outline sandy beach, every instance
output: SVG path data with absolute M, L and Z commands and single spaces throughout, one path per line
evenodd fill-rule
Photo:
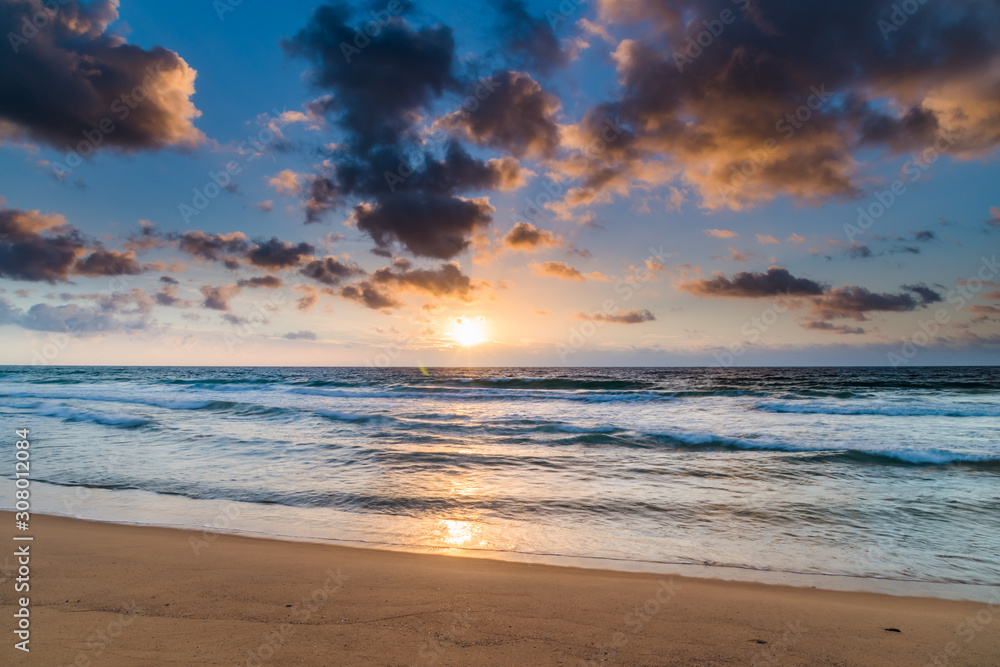
M 149 527 L 128 526 L 33 515 L 30 570 L 32 664 L 120 665 L 167 664 L 579 665 L 584 662 L 630 665 L 928 665 L 997 665 L 1000 652 L 1000 606 L 986 604 L 561 567 L 290 542 Z M 13 649 L 11 636 L 14 593 L 9 560 L 0 597 L 8 628 L 3 663 L 25 662 L 29 656 Z M 13 525 L 13 515 L 1 513 L 3 522 Z

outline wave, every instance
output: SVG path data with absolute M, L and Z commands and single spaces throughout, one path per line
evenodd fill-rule
M 831 461 L 873 463 L 897 463 L 919 465 L 937 465 L 960 464 L 991 469 L 1000 469 L 1000 456 L 960 452 L 938 449 L 885 448 L 869 449 L 839 448 L 801 445 L 772 441 L 764 441 L 725 437 L 706 433 L 670 433 L 666 434 L 649 434 L 667 444 L 692 448 L 716 448 L 736 450 L 749 450 L 812 454 L 819 454 Z
M 767 412 L 782 413 L 848 415 L 897 416 L 936 416 L 959 417 L 989 417 L 1000 416 L 1000 405 L 965 404 L 949 406 L 902 404 L 831 405 L 817 402 L 789 403 L 767 402 L 756 405 L 754 409 Z
M 868 449 L 845 447 L 814 446 L 776 441 L 732 437 L 700 432 L 646 432 L 630 431 L 602 426 L 588 428 L 556 427 L 540 427 L 536 430 L 559 431 L 575 434 L 573 436 L 540 443 L 561 446 L 601 446 L 641 448 L 674 448 L 695 451 L 765 451 L 804 455 L 803 462 L 827 462 L 931 466 L 957 465 L 1000 470 L 1000 455 L 980 454 L 929 448 L 882 448 Z
M 436 386 L 426 387 L 401 385 L 389 390 L 365 390 L 353 391 L 342 389 L 332 389 L 297 387 L 289 389 L 289 393 L 330 398 L 379 399 L 385 398 L 406 400 L 418 399 L 431 399 L 471 401 L 478 400 L 561 400 L 590 403 L 668 401 L 675 400 L 671 396 L 653 392 L 586 393 L 582 391 L 578 393 L 558 390 L 512 392 L 504 389 Z
M 465 386 L 472 387 L 518 389 L 585 390 L 644 390 L 657 387 L 655 383 L 645 381 L 629 380 L 604 380 L 560 378 L 492 378 L 484 379 L 462 378 L 433 379 L 430 383 L 441 383 L 458 382 Z
M 381 415 L 356 414 L 338 411 L 318 409 L 315 413 L 327 419 L 341 422 L 364 423 L 389 423 L 399 421 L 395 419 Z
M 66 406 L 43 405 L 30 411 L 36 415 L 60 418 L 69 422 L 89 422 L 108 426 L 124 428 L 134 428 L 153 423 L 149 419 L 116 413 L 105 413 L 95 412 L 73 408 Z

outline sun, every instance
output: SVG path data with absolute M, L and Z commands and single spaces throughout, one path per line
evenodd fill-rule
M 449 332 L 450 337 L 461 346 L 473 346 L 486 341 L 485 334 L 485 318 L 480 316 L 475 318 L 467 317 L 462 317 L 456 318 L 454 323 Z

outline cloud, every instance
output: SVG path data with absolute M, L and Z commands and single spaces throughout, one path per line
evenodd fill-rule
M 835 325 L 829 322 L 823 321 L 812 321 L 806 323 L 803 327 L 807 329 L 825 331 L 845 335 L 856 335 L 865 334 L 865 329 L 858 327 L 853 327 L 845 325 Z
M 389 288 L 426 294 L 438 297 L 452 297 L 467 302 L 471 300 L 471 293 L 475 286 L 469 276 L 463 274 L 459 266 L 454 263 L 443 264 L 437 269 L 410 269 L 404 262 L 401 269 L 394 270 L 390 267 L 380 268 L 371 275 L 371 283 L 383 289 Z
M 538 275 L 553 277 L 576 281 L 594 280 L 607 281 L 608 277 L 596 271 L 588 274 L 584 274 L 574 267 L 559 261 L 550 261 L 539 265 L 533 265 L 534 272 Z
M 271 212 L 273 209 L 273 200 L 265 200 L 254 204 L 254 207 L 263 212 Z
M 987 224 L 996 227 L 1000 227 L 1000 207 L 991 207 L 990 212 L 991 218 L 987 220 Z
M 561 48 L 560 42 L 553 30 L 551 22 L 545 17 L 535 18 L 529 13 L 524 0 L 501 0 L 497 1 L 500 20 L 499 29 L 509 56 L 521 66 L 545 73 L 568 62 L 568 58 Z
M 205 284 L 200 290 L 204 298 L 202 305 L 204 308 L 223 311 L 227 311 L 231 310 L 230 301 L 240 290 L 240 286 L 236 285 L 210 286 Z
M 289 169 L 285 169 L 273 177 L 269 179 L 268 183 L 279 195 L 294 195 L 299 193 L 302 189 L 302 180 L 299 174 Z
M 722 238 L 726 239 L 736 237 L 737 233 L 729 230 L 713 229 L 706 229 L 705 232 L 710 236 L 717 238 Z
M 0 209 L 0 276 L 15 280 L 57 282 L 68 280 L 68 275 L 77 258 L 85 252 L 85 245 L 82 236 L 68 225 L 64 217 L 59 215 L 44 215 L 37 211 L 25 211 L 17 209 Z
M 75 304 L 55 307 L 44 304 L 35 304 L 17 322 L 23 329 L 51 332 L 63 332 L 77 336 L 85 336 L 106 333 L 144 329 L 149 325 L 144 316 L 134 321 L 123 321 L 115 317 L 111 309 L 95 310 L 80 307 Z
M 152 309 L 152 302 L 142 290 L 135 289 L 128 292 L 105 295 L 86 294 L 80 295 L 62 294 L 57 297 L 65 300 L 97 300 L 97 309 L 82 308 L 74 303 L 64 306 L 52 306 L 42 303 L 36 304 L 25 312 L 0 297 L 0 325 L 15 325 L 33 331 L 54 331 L 75 336 L 83 336 L 120 331 L 131 331 L 147 328 L 146 314 Z M 115 314 L 138 315 L 138 319 L 129 321 L 116 318 Z
M 308 285 L 297 285 L 292 288 L 297 291 L 303 292 L 303 296 L 296 300 L 296 308 L 307 313 L 318 302 L 319 296 L 318 291 L 315 287 Z
M 745 262 L 749 261 L 749 257 L 736 249 L 732 247 L 726 247 L 730 254 L 730 260 L 738 262 Z M 716 256 L 712 259 L 722 259 L 722 257 Z
M 800 244 L 806 241 L 805 237 L 796 233 L 794 233 L 786 239 L 786 243 L 787 242 L 795 244 Z
M 363 281 L 355 285 L 349 285 L 342 288 L 339 294 L 344 298 L 355 302 L 368 308 L 376 310 L 380 310 L 401 307 L 402 303 L 388 295 L 381 292 L 368 281 Z
M 369 41 L 362 54 L 342 53 L 341 43 L 353 44 L 356 30 L 350 23 L 352 9 L 345 4 L 318 6 L 307 26 L 294 37 L 284 42 L 284 47 L 291 55 L 308 59 L 315 65 L 309 76 L 313 84 L 322 89 L 333 91 L 340 123 L 352 136 L 348 139 L 360 148 L 369 149 L 381 144 L 392 144 L 409 125 L 408 114 L 430 103 L 432 99 L 458 83 L 452 73 L 455 44 L 451 29 L 442 25 L 414 30 L 401 16 L 391 20 Z
M 917 294 L 920 299 L 922 304 L 929 304 L 943 301 L 943 297 L 937 292 L 922 284 L 918 284 L 916 285 L 903 285 L 901 289 Z
M 676 182 L 695 192 L 706 209 L 744 209 L 784 196 L 806 204 L 857 197 L 868 178 L 873 155 L 891 158 L 935 146 L 957 160 L 988 155 L 1000 145 L 998 86 L 1000 82 L 1000 43 L 994 37 L 1000 30 L 1000 7 L 992 3 L 924 4 L 899 27 L 886 32 L 878 27 L 892 16 L 891 3 L 853 0 L 832 4 L 756 0 L 747 4 L 723 0 L 664 2 L 660 0 L 600 0 L 600 14 L 605 23 L 646 24 L 620 43 L 612 56 L 617 66 L 619 94 L 591 109 L 575 127 L 584 143 L 600 137 L 602 119 L 618 118 L 624 132 L 578 172 L 564 171 L 580 180 L 578 200 L 585 201 L 629 192 L 638 182 L 621 190 L 619 177 L 650 161 L 661 161 Z M 695 41 L 724 10 L 734 15 L 721 34 L 702 47 Z
M 55 11 L 46 8 L 55 3 L 36 0 L 0 3 L 0 33 L 8 36 L 8 48 L 0 49 L 0 127 L 10 136 L 24 135 L 65 151 L 67 144 L 84 156 L 100 147 L 129 151 L 196 146 L 206 139 L 192 122 L 201 115 L 192 102 L 196 72 L 177 53 L 157 45 L 148 51 L 106 31 L 109 24 L 118 19 L 118 3 L 106 0 L 84 4 L 73 0 L 60 0 Z M 48 16 L 48 22 L 30 39 L 22 40 L 25 21 L 30 25 L 33 15 Z
M 563 246 L 564 242 L 560 237 L 549 231 L 540 229 L 528 222 L 517 222 L 502 239 L 503 246 L 511 250 L 529 252 L 535 252 L 545 248 Z
M 470 246 L 470 238 L 492 223 L 493 209 L 487 198 L 462 196 L 470 191 L 509 190 L 521 185 L 526 174 L 513 156 L 483 161 L 472 157 L 455 139 L 447 140 L 444 131 L 434 143 L 425 140 L 416 124 L 434 111 L 435 104 L 445 93 L 460 92 L 465 85 L 481 99 L 484 83 L 464 82 L 453 72 L 457 62 L 452 29 L 439 25 L 415 27 L 403 15 L 391 18 L 360 52 L 344 51 L 340 44 L 352 45 L 356 31 L 350 7 L 341 4 L 319 7 L 302 30 L 283 44 L 291 55 L 306 59 L 313 65 L 307 79 L 330 96 L 323 110 L 343 140 L 323 151 L 328 157 L 308 181 L 305 197 L 306 223 L 319 222 L 331 209 L 352 205 L 351 223 L 374 240 L 376 254 L 389 257 L 395 244 L 416 256 L 450 259 Z
M 187 231 L 178 235 L 174 234 L 169 237 L 177 240 L 180 250 L 199 258 L 209 261 L 225 261 L 228 256 L 245 254 L 250 247 L 249 240 L 243 232 L 235 232 L 224 234 L 207 234 L 201 231 Z
M 758 242 L 765 245 L 774 244 L 780 244 L 780 241 L 773 236 L 769 235 L 764 235 L 757 233 L 755 236 Z
M 860 259 L 869 258 L 873 256 L 874 254 L 868 246 L 859 242 L 848 245 L 844 245 L 844 254 L 851 258 Z
M 302 331 L 286 333 L 283 338 L 291 340 L 300 340 L 317 341 L 317 336 L 313 331 L 302 330 Z
M 283 242 L 273 236 L 270 240 L 261 242 L 248 252 L 247 257 L 250 264 L 259 267 L 269 269 L 284 269 L 299 265 L 303 259 L 312 255 L 315 249 L 312 245 L 304 242 L 299 243 Z
M 147 220 L 139 220 L 140 233 L 129 237 L 123 245 L 124 249 L 136 253 L 140 253 L 167 245 L 169 241 L 158 233 L 153 223 Z
M 579 26 L 588 33 L 598 37 L 611 44 L 615 44 L 618 42 L 610 34 L 605 26 L 590 21 L 585 18 L 583 18 L 578 21 Z
M 370 206 L 358 205 L 354 210 L 354 216 L 358 229 L 370 235 L 374 241 L 376 248 L 388 251 L 394 242 L 398 242 L 415 255 L 441 259 L 450 259 L 469 247 L 469 238 L 475 232 L 488 226 L 492 221 L 493 208 L 485 198 L 473 199 L 436 195 L 419 192 L 403 192 L 395 196 L 382 199 Z
M 177 295 L 178 289 L 175 281 L 172 283 L 168 283 L 163 286 L 160 291 L 154 294 L 155 304 L 167 307 L 188 308 L 193 305 L 191 301 L 179 298 Z
M 875 293 L 863 287 L 846 286 L 833 289 L 814 301 L 812 308 L 823 319 L 850 318 L 860 321 L 867 320 L 866 314 L 872 312 L 906 312 L 916 310 L 922 304 L 907 293 Z
M 237 280 L 237 286 L 242 288 L 245 287 L 256 288 L 275 289 L 283 286 L 283 281 L 278 277 L 271 275 L 264 275 L 245 279 Z
M 139 275 L 143 270 L 135 259 L 134 253 L 130 252 L 120 253 L 115 251 L 99 250 L 88 256 L 77 261 L 73 268 L 75 273 L 91 277 L 126 275 Z
M 552 157 L 559 146 L 559 129 L 553 117 L 560 107 L 558 99 L 544 92 L 541 86 L 527 74 L 522 72 L 500 71 L 485 79 L 491 92 L 471 110 L 461 109 L 445 116 L 438 121 L 442 127 L 459 133 L 480 146 L 488 146 L 506 151 L 517 157 L 529 155 L 541 157 Z
M 331 286 L 338 286 L 345 280 L 358 275 L 364 275 L 365 271 L 353 263 L 344 262 L 333 256 L 328 256 L 322 259 L 313 260 L 302 267 L 301 274 L 323 284 Z
M 786 269 L 774 266 L 768 269 L 766 273 L 739 272 L 732 279 L 719 275 L 711 279 L 697 279 L 678 285 L 680 289 L 699 296 L 745 298 L 764 298 L 779 295 L 798 296 L 823 294 L 824 290 L 822 285 L 809 279 L 793 277 Z
M 656 320 L 655 316 L 648 310 L 641 310 L 637 308 L 627 311 L 623 311 L 619 308 L 615 313 L 596 312 L 592 314 L 578 313 L 577 317 L 584 320 L 610 323 L 627 324 L 637 324 Z

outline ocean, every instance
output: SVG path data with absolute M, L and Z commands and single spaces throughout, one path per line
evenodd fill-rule
M 12 453 L 15 429 L 31 429 L 32 511 L 100 520 L 182 526 L 399 549 L 649 570 L 813 576 L 849 580 L 996 587 L 1000 579 L 1000 368 L 447 368 L 424 369 L 325 368 L 37 367 L 0 367 L 0 412 Z M 0 484 L 0 506 L 14 507 L 14 484 Z

